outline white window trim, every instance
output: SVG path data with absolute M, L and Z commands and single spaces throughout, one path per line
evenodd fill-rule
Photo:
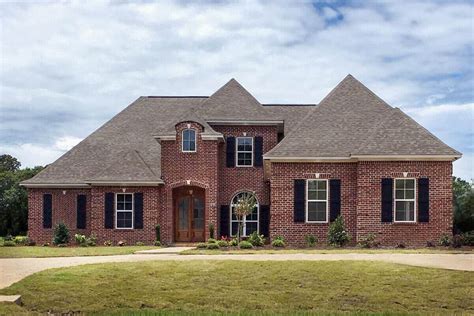
M 181 134 L 181 138 L 182 152 L 187 153 L 193 153 L 197 152 L 197 132 L 195 129 L 191 128 L 187 128 L 183 130 L 182 130 Z M 184 150 L 184 132 L 188 130 L 190 130 L 194 131 L 194 137 L 195 149 L 193 150 Z
M 306 182 L 305 198 L 306 200 L 305 221 L 307 223 L 328 223 L 329 221 L 329 183 L 328 179 L 307 179 Z M 309 202 L 326 202 L 326 220 L 324 221 L 312 221 L 308 220 L 308 208 Z M 311 182 L 312 181 L 325 181 L 326 183 L 326 199 L 324 200 L 309 200 L 308 196 L 309 186 L 309 182 Z
M 417 221 L 417 179 L 415 178 L 394 178 L 393 189 L 393 196 L 394 200 L 393 205 L 393 219 L 395 223 L 416 223 Z M 413 201 L 414 203 L 414 220 L 412 221 L 407 221 L 405 220 L 401 221 L 396 219 L 396 202 L 398 201 Z M 414 180 L 414 198 L 412 199 L 397 199 L 396 196 L 396 181 L 399 180 Z
M 238 223 L 238 220 L 233 220 L 232 211 L 234 206 L 233 201 L 237 195 L 244 193 L 250 193 L 247 191 L 241 191 L 234 195 L 231 200 L 230 207 L 230 222 L 229 233 L 229 237 L 236 237 L 236 235 L 232 235 L 232 223 Z M 247 220 L 250 222 L 256 222 L 257 224 L 257 232 L 259 235 L 259 225 L 260 209 L 260 205 L 258 201 L 256 194 L 255 197 L 257 204 L 257 220 Z M 246 225 L 247 219 L 246 221 L 246 216 L 244 216 L 242 222 L 243 226 L 242 227 L 242 231 L 243 233 L 241 237 L 249 237 L 246 233 Z
M 134 228 L 134 193 L 115 193 L 115 229 L 122 230 L 133 230 Z M 132 211 L 131 209 L 132 217 L 132 227 L 118 227 L 117 224 L 118 217 L 117 214 L 119 212 L 131 212 L 128 210 L 118 210 L 117 207 L 118 205 L 117 200 L 118 195 L 131 195 L 132 197 Z
M 236 142 L 235 147 L 236 145 L 235 152 L 236 152 L 235 157 L 236 163 L 236 167 L 253 167 L 254 163 L 254 137 L 248 136 L 245 136 L 241 137 L 236 137 Z M 238 156 L 239 152 L 242 153 L 248 153 L 251 151 L 239 151 L 238 148 L 238 141 L 239 139 L 243 139 L 245 138 L 250 138 L 251 140 L 252 145 L 251 158 L 251 165 L 239 165 L 238 160 Z

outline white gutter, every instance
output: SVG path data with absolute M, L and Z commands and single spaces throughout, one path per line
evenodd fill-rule
M 346 162 L 369 161 L 453 161 L 458 159 L 463 155 L 352 155 L 348 157 L 273 157 L 264 155 L 262 159 L 278 162 Z
M 165 183 L 161 180 L 157 181 L 97 181 L 91 180 L 93 181 L 86 181 L 92 186 L 157 186 Z

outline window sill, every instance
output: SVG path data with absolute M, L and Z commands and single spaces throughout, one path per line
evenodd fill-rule
M 392 224 L 397 225 L 415 225 L 419 223 L 417 222 L 394 222 L 396 221 L 392 222 Z
M 304 224 L 329 224 L 329 222 L 323 222 L 309 221 L 305 221 Z

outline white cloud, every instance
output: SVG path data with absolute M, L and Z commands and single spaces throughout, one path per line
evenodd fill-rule
M 472 2 L 386 1 L 341 5 L 336 2 L 270 1 L 189 2 L 175 1 L 143 2 L 63 1 L 59 2 L 13 3 L 0 5 L 1 40 L 0 95 L 0 147 L 17 146 L 18 150 L 28 145 L 59 151 L 54 145 L 59 134 L 82 139 L 140 95 L 197 95 L 210 94 L 233 76 L 263 102 L 319 102 L 348 72 L 353 74 L 381 97 L 394 106 L 423 109 L 426 105 L 447 104 L 473 104 L 472 37 Z M 455 117 L 454 111 L 439 108 L 427 109 L 410 113 L 449 144 L 466 153 L 474 152 L 471 146 L 465 144 L 471 131 L 465 117 Z M 445 117 L 429 111 L 448 111 L 449 126 L 445 124 Z M 464 126 L 464 131 L 458 131 L 457 126 Z
M 82 139 L 77 137 L 71 136 L 63 136 L 65 137 L 58 138 L 55 143 L 55 148 L 59 150 L 66 151 L 70 150 L 72 148 L 79 143 Z

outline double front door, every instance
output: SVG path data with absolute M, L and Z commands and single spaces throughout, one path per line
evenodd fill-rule
M 205 214 L 204 195 L 204 190 L 196 187 L 184 187 L 176 189 L 174 193 L 175 207 L 175 241 L 182 242 L 195 242 L 204 241 Z

